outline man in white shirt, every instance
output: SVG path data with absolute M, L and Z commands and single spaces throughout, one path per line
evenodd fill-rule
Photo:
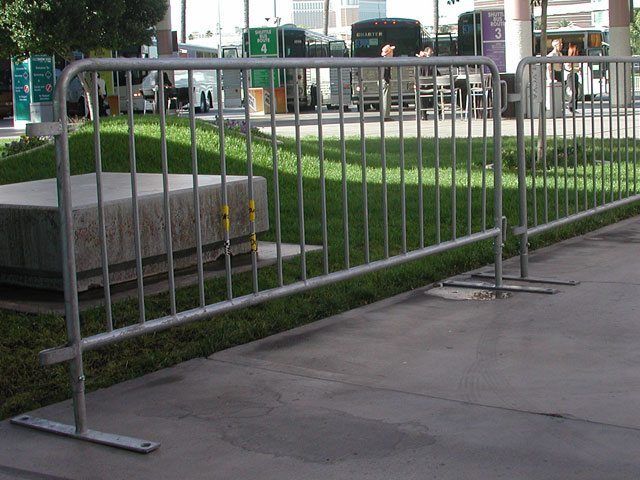
M 563 63 L 554 63 L 552 64 L 548 64 L 548 81 L 550 82 L 554 81 L 558 82 L 563 83 Z M 564 54 L 562 54 L 563 43 L 562 39 L 554 39 L 552 42 L 552 50 L 547 55 L 547 57 L 560 57 Z

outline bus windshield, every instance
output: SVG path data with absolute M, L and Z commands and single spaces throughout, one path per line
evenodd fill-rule
M 382 47 L 387 44 L 395 46 L 394 56 L 412 56 L 422 49 L 423 37 L 422 27 L 419 21 L 403 19 L 377 19 L 357 22 L 352 25 L 352 57 L 375 57 L 380 55 Z

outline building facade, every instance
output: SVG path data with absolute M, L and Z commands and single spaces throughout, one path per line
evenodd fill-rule
M 386 17 L 386 4 L 387 0 L 332 0 L 330 3 L 329 20 L 329 29 L 343 30 L 350 27 L 355 22 L 373 18 Z M 292 3 L 293 22 L 298 26 L 311 29 L 322 29 L 324 24 L 323 11 L 323 0 L 294 0 Z
M 323 9 L 323 0 L 295 0 L 293 3 L 293 23 L 298 26 L 313 29 L 322 29 L 324 24 Z
M 608 26 L 608 16 L 609 0 L 549 0 L 548 17 L 548 28 L 551 29 L 568 26 L 583 27 L 587 28 L 594 27 Z M 474 9 L 504 8 L 504 0 L 474 0 Z M 534 13 L 536 16 L 540 14 L 539 7 Z

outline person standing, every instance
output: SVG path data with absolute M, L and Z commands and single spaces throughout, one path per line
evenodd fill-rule
M 558 82 L 563 83 L 563 67 L 562 63 L 550 63 L 547 68 L 548 68 L 549 83 L 554 82 Z M 563 43 L 562 39 L 554 39 L 552 42 L 552 50 L 547 55 L 547 57 L 560 57 L 564 54 L 562 54 Z
M 574 63 L 565 63 L 565 69 L 568 73 L 567 82 L 567 86 L 571 94 L 569 101 L 569 110 L 572 111 L 577 108 L 578 99 L 580 88 L 580 80 L 579 76 L 580 68 L 580 64 Z M 577 45 L 569 42 L 568 52 L 567 56 L 571 57 L 574 56 L 579 56 L 579 51 Z
M 390 88 L 391 80 L 391 67 L 385 67 L 383 75 L 383 91 L 382 106 L 384 117 L 384 121 L 393 121 L 390 114 L 391 108 L 391 92 Z M 394 52 L 395 46 L 387 44 L 382 47 L 381 56 L 385 58 L 392 58 Z

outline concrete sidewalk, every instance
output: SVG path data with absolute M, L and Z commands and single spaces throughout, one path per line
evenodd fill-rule
M 441 289 L 420 289 L 260 341 L 186 363 L 88 395 L 90 428 L 162 442 L 160 449 L 145 456 L 32 431 L 3 422 L 0 426 L 0 478 L 39 479 L 346 479 L 636 479 L 640 471 L 640 218 L 635 218 L 533 253 L 531 274 L 580 280 L 578 287 L 562 287 L 557 295 L 517 294 L 502 300 L 453 300 L 440 297 Z M 39 410 L 36 415 L 69 423 L 73 417 L 69 401 Z M 517 258 L 506 262 L 507 270 L 515 271 Z
M 0 139 L 4 139 L 6 138 L 11 139 L 18 138 L 25 133 L 25 129 L 22 127 L 14 128 L 12 120 L 8 119 L 0 119 Z

